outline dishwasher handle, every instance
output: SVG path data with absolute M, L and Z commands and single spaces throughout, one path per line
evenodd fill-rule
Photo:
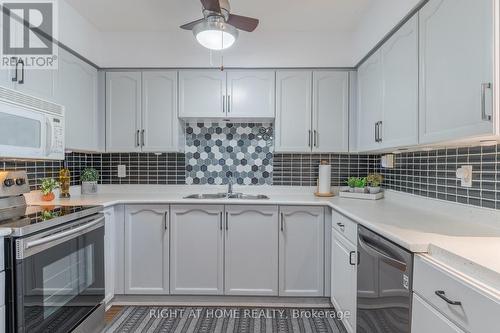
M 380 258 L 383 261 L 395 268 L 405 273 L 407 269 L 407 263 L 392 257 L 384 252 L 383 250 L 376 247 L 377 246 L 366 241 L 364 237 L 358 234 L 358 241 L 361 248 L 373 256 Z

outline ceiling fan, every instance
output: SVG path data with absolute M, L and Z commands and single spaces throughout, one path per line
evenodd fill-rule
M 244 31 L 251 32 L 255 30 L 259 23 L 258 19 L 232 14 L 231 14 L 229 0 L 201 0 L 204 18 L 182 25 L 180 28 L 187 30 L 192 30 L 194 35 L 199 43 L 205 47 L 214 50 L 220 50 L 228 48 L 234 44 L 238 36 L 238 29 Z

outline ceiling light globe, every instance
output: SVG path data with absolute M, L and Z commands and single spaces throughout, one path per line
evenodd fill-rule
M 205 21 L 200 23 L 193 28 L 193 33 L 199 43 L 206 48 L 213 50 L 221 50 L 226 49 L 232 46 L 235 42 L 238 36 L 238 30 L 234 27 L 224 22 L 221 18 L 211 19 L 210 18 Z

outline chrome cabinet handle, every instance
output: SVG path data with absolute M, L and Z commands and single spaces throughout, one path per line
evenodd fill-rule
M 308 132 L 308 147 L 311 147 L 312 137 L 312 132 L 310 129 Z
M 20 62 L 20 61 L 19 59 L 16 63 L 15 67 L 15 71 L 14 76 L 12 79 L 13 82 L 17 82 L 18 80 L 18 66 Z M 15 57 L 10 58 L 13 59 L 15 59 Z
M 25 69 L 25 65 L 23 60 L 21 59 L 20 58 L 19 62 L 21 65 L 21 79 L 17 82 L 20 84 L 24 84 L 25 72 L 24 73 Z
M 357 251 L 351 251 L 349 254 L 349 264 L 353 266 L 357 266 L 355 265 L 359 264 L 359 255 Z M 352 257 L 353 259 L 353 255 L 356 255 L 356 258 L 354 262 L 353 263 Z
M 137 130 L 136 133 L 136 147 L 140 147 L 140 130 Z
M 164 216 L 164 229 L 167 230 L 168 230 L 168 223 L 169 225 L 168 221 L 169 221 L 168 215 L 168 211 L 165 211 Z
M 318 134 L 317 130 L 314 130 L 314 138 L 313 136 L 314 140 L 313 140 L 314 142 L 314 147 L 318 147 Z
M 386 254 L 380 249 L 376 248 L 374 244 L 369 244 L 363 237 L 362 235 L 358 235 L 358 248 L 360 247 L 369 254 L 374 257 L 376 257 L 395 268 L 403 272 L 407 271 L 407 263 L 392 257 L 390 255 Z
M 482 84 L 481 85 L 481 116 L 483 121 L 490 121 L 492 120 L 492 116 L 486 114 L 486 89 L 490 89 L 492 88 L 492 84 L 490 83 L 484 83 Z
M 375 136 L 375 142 L 379 142 L 378 139 L 378 124 L 380 123 L 376 122 L 375 125 L 375 132 L 374 130 Z
M 280 228 L 283 233 L 284 229 L 284 214 L 282 213 L 280 214 L 281 216 Z
M 223 229 L 223 214 L 224 213 L 220 212 L 220 216 L 219 227 L 222 232 Z
M 226 97 L 224 94 L 222 97 L 222 106 L 223 114 L 226 114 Z
M 231 111 L 231 100 L 232 98 L 231 97 L 233 96 L 229 95 L 227 97 L 227 113 L 230 113 Z
M 144 128 L 141 132 L 141 146 L 145 146 L 145 131 Z
M 463 304 L 459 301 L 453 301 L 446 297 L 445 291 L 439 290 L 437 291 L 435 291 L 435 293 L 438 297 L 442 299 L 447 303 L 451 305 L 456 305 L 458 306 Z
M 383 122 L 381 121 L 379 121 L 379 125 L 378 129 L 379 133 L 378 135 L 379 137 L 379 142 L 383 142 L 383 137 L 382 133 L 383 127 Z
M 228 230 L 228 212 L 226 212 L 225 215 L 226 216 L 225 223 L 225 228 L 227 232 Z
M 337 222 L 337 224 L 343 233 L 345 229 L 345 224 L 339 222 L 338 224 Z

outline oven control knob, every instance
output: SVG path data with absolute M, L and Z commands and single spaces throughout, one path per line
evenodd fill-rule
M 9 187 L 13 186 L 15 183 L 16 182 L 12 179 L 5 179 L 3 183 L 4 183 L 4 186 Z
M 26 180 L 23 178 L 19 178 L 15 180 L 16 184 L 16 185 L 21 186 L 25 185 L 26 184 Z

